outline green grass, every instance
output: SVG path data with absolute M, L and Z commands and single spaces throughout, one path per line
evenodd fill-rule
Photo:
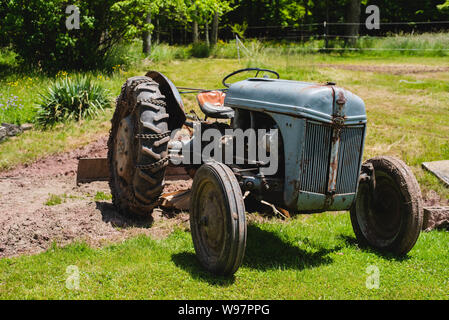
M 250 224 L 248 228 L 248 245 L 243 265 L 232 278 L 215 277 L 205 272 L 199 265 L 195 257 L 190 234 L 181 230 L 175 231 L 168 239 L 156 241 L 143 236 L 99 249 L 93 249 L 86 245 L 79 243 L 63 248 L 54 247 L 45 253 L 33 256 L 0 260 L 0 299 L 449 299 L 449 258 L 447 254 L 448 232 L 434 232 L 421 234 L 417 244 L 407 257 L 399 259 L 356 246 L 348 215 L 320 214 L 312 216 L 300 216 L 287 223 L 275 221 L 264 223 Z M 66 273 L 68 266 L 77 266 L 79 273 L 79 290 L 66 289 L 66 280 L 71 273 Z M 379 289 L 368 289 L 365 284 L 370 274 L 366 271 L 370 265 L 379 269 Z
M 109 193 L 107 193 L 100 191 L 95 194 L 94 199 L 96 201 L 103 201 L 112 200 L 112 195 Z
M 71 195 L 65 193 L 61 195 L 51 194 L 50 193 L 48 199 L 45 201 L 44 205 L 49 206 L 54 206 L 59 205 L 66 202 L 69 199 L 84 199 L 83 197 Z M 93 200 L 97 201 L 98 200 L 112 200 L 112 195 L 109 199 L 106 194 L 103 194 L 103 198 L 101 197 L 100 196 L 97 200 L 97 196 L 93 197 Z M 102 194 L 101 192 L 98 193 Z
M 61 204 L 63 202 L 63 198 L 61 196 L 53 194 L 50 194 L 49 197 L 45 203 L 46 206 L 53 206 Z

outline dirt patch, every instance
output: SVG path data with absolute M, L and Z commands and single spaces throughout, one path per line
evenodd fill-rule
M 24 254 L 34 254 L 47 250 L 54 241 L 59 245 L 65 245 L 75 241 L 84 241 L 95 247 L 123 240 L 141 234 L 157 239 L 167 237 L 177 225 L 188 229 L 188 221 L 189 217 L 187 213 L 171 212 L 155 209 L 152 215 L 153 219 L 133 220 L 119 215 L 110 200 L 100 200 L 96 193 L 101 191 L 103 195 L 110 195 L 109 187 L 106 182 L 96 182 L 76 187 L 76 170 L 79 157 L 105 157 L 107 152 L 107 137 L 103 137 L 89 145 L 69 152 L 44 158 L 30 165 L 22 165 L 12 170 L 0 173 L 0 257 L 9 257 Z M 192 181 L 168 181 L 166 188 L 167 193 L 189 188 Z
M 31 164 L 20 165 L 13 169 L 8 171 L 0 172 L 0 178 L 13 178 L 17 179 L 25 177 L 40 177 L 68 175 L 75 175 L 78 163 L 78 159 L 85 157 L 107 157 L 107 144 L 108 136 L 103 136 L 96 141 L 83 147 L 64 153 L 45 157 Z
M 423 195 L 424 205 L 425 207 L 444 206 L 449 206 L 449 199 L 445 199 L 441 198 L 439 194 L 433 190 L 429 190 L 426 194 Z
M 449 72 L 449 66 L 440 66 L 418 65 L 363 65 L 341 64 L 317 64 L 316 67 L 333 68 L 354 71 L 372 72 L 394 74 L 394 75 L 411 74 L 427 73 L 444 72 Z

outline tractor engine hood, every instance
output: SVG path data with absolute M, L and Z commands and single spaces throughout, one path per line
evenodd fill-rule
M 353 125 L 366 123 L 366 116 L 365 105 L 362 99 L 348 91 L 330 84 L 324 85 L 295 81 L 275 79 L 259 78 L 252 78 L 232 84 L 227 92 L 224 105 L 233 108 L 290 115 L 294 117 L 305 118 L 322 122 L 341 125 Z

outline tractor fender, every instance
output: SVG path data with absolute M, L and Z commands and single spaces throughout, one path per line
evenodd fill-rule
M 173 130 L 181 128 L 186 121 L 186 117 L 182 100 L 181 96 L 178 90 L 174 84 L 163 74 L 159 72 L 155 71 L 150 71 L 145 75 L 151 78 L 159 84 L 159 88 L 161 93 L 166 97 L 167 109 L 166 110 L 170 117 L 169 124 L 169 130 L 173 131 Z

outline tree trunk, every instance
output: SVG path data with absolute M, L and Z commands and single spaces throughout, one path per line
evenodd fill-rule
M 145 31 L 143 35 L 143 52 L 144 54 L 149 55 L 151 54 L 151 40 L 152 42 L 151 36 L 151 32 L 147 31 Z M 147 24 L 151 24 L 151 13 L 149 12 L 146 17 L 145 19 L 145 23 Z
M 359 34 L 359 28 L 361 9 L 361 0 L 350 0 L 347 7 L 346 14 L 346 23 L 351 23 L 346 26 L 346 31 L 345 35 L 347 36 L 346 40 L 346 44 L 352 46 L 356 44 L 357 38 Z
M 303 3 L 305 11 L 305 15 L 303 21 L 305 22 L 301 23 L 307 25 L 310 23 L 308 23 L 309 19 L 308 15 L 309 11 L 308 0 L 303 0 Z M 304 42 L 304 26 L 300 26 L 301 30 L 301 42 Z M 310 26 L 307 26 L 307 27 L 309 30 L 310 32 Z M 305 39 L 308 40 L 308 39 L 309 38 Z
M 218 36 L 219 18 L 219 13 L 216 11 L 213 18 L 212 31 L 211 39 L 212 43 L 212 45 L 215 45 L 218 41 Z
M 199 40 L 198 24 L 197 17 L 197 12 L 194 12 L 193 27 L 193 43 L 197 43 Z
M 207 20 L 205 23 L 205 41 L 208 46 L 210 45 L 209 34 L 209 24 Z
M 199 40 L 198 29 L 198 25 L 197 21 L 193 21 L 193 43 L 197 43 Z
M 160 29 L 159 18 L 157 18 L 156 23 L 157 27 L 155 28 L 157 28 L 156 33 L 156 43 L 159 44 L 160 42 Z

